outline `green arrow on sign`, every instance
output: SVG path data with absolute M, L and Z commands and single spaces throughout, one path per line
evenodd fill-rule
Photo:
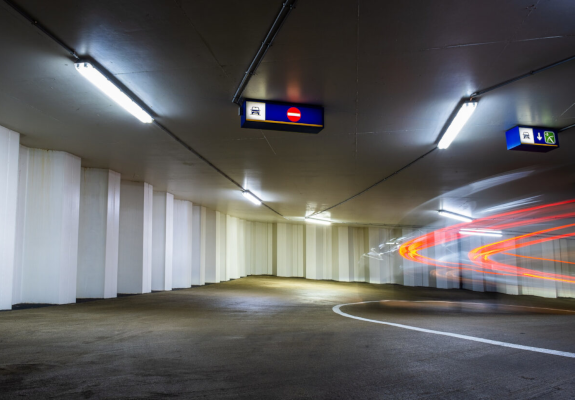
M 555 133 L 550 131 L 545 131 L 544 133 L 545 141 L 546 143 L 551 144 L 555 144 L 556 142 L 555 137 Z

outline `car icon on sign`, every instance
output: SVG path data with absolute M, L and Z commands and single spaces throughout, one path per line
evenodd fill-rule
M 528 132 L 524 132 L 523 135 L 523 139 L 529 139 L 530 137 L 530 133 Z
M 260 115 L 260 111 L 259 107 L 254 106 L 254 107 L 251 108 L 251 114 L 249 115 L 258 115 L 258 116 Z

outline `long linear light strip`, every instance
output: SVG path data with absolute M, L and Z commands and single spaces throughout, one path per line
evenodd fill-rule
M 501 231 L 497 231 L 479 230 L 461 230 L 460 229 L 459 234 L 466 235 L 484 236 L 495 237 L 502 237 L 502 233 Z
M 243 196 L 251 202 L 256 205 L 261 205 L 262 203 L 254 194 L 247 190 L 246 190 L 242 192 Z
M 463 127 L 469 119 L 475 110 L 477 106 L 477 101 L 469 101 L 462 104 L 459 110 L 442 137 L 438 145 L 438 149 L 447 149 L 456 137 L 460 132 Z
M 118 104 L 137 118 L 144 123 L 151 123 L 155 120 L 135 102 L 131 99 L 120 89 L 95 67 L 90 62 L 79 62 L 75 64 L 76 70 L 99 89 Z M 242 191 L 243 196 L 254 204 L 258 206 L 262 204 L 261 200 L 248 190 Z
M 326 220 L 318 219 L 314 218 L 310 218 L 306 217 L 304 222 L 308 222 L 323 225 L 331 225 L 331 222 Z
M 89 62 L 79 62 L 74 64 L 78 72 L 114 101 L 137 118 L 144 123 L 153 123 L 153 118 L 136 103 L 131 99 L 102 73 Z M 262 204 L 261 200 L 248 190 L 242 191 L 243 196 L 254 204 L 258 206 Z
M 439 210 L 438 213 L 443 216 L 454 219 L 466 222 L 472 222 L 473 218 L 459 214 L 444 210 Z
M 68 46 L 34 18 L 27 13 L 12 1 L 8 0 L 3 0 L 23 17 L 30 22 L 56 43 L 68 52 L 75 60 L 80 58 L 73 49 Z M 568 58 L 530 72 L 521 76 L 491 87 L 482 91 L 478 91 L 471 95 L 472 99 L 487 92 L 508 84 L 551 68 L 561 64 L 575 59 L 575 55 Z M 349 198 L 341 202 L 322 211 L 314 213 L 314 215 L 336 207 L 362 194 L 368 190 L 382 183 L 392 176 L 397 174 L 434 151 L 436 148 L 435 146 L 433 149 L 413 161 L 395 172 L 391 175 L 377 182 L 368 188 Z M 155 121 L 157 125 L 169 134 L 193 153 L 199 156 L 217 171 L 237 186 L 241 188 L 239 184 L 220 170 L 207 160 L 165 127 Z M 240 84 L 232 101 L 238 103 L 249 78 L 245 76 Z M 447 138 L 443 144 L 444 134 L 438 146 L 440 149 L 447 148 L 457 134 L 447 143 Z M 562 131 L 574 127 L 574 124 L 559 130 Z M 282 215 L 270 207 L 264 204 L 267 207 L 274 212 L 283 217 Z M 286 1 L 283 5 L 280 15 L 282 13 L 288 2 Z M 294 8 L 295 0 L 290 5 L 290 10 Z M 279 14 L 274 24 L 279 20 Z M 271 41 L 265 50 L 271 45 Z M 253 59 L 252 65 L 256 64 Z M 257 51 L 260 52 L 263 46 Z M 477 104 L 476 101 L 473 112 Z M 447 144 L 445 147 L 439 147 Z M 246 75 L 250 75 L 247 71 Z
M 77 64 L 75 64 L 77 70 L 94 84 L 99 87 L 96 82 L 103 84 L 102 91 L 144 123 L 153 123 L 165 132 L 184 147 L 196 156 L 205 162 L 217 172 L 239 188 L 244 192 L 244 188 L 237 182 L 175 134 L 166 127 L 153 118 L 124 93 L 111 82 L 100 71 L 101 78 L 93 73 L 87 73 L 80 64 L 84 64 L 84 68 L 88 63 L 97 71 L 95 67 L 87 62 L 82 63 L 81 57 L 71 48 L 44 26 L 35 18 L 28 14 L 27 12 L 12 1 L 8 0 L 3 1 L 12 8 L 25 19 L 33 24 L 33 26 L 41 31 L 73 57 Z M 296 0 L 288 0 L 283 5 L 282 10 L 289 5 L 289 10 L 293 9 Z M 258 204 L 262 204 L 273 212 L 284 218 L 282 214 L 256 198 L 258 200 Z M 116 94 L 121 93 L 118 100 L 111 95 L 112 91 Z M 109 84 L 112 84 L 112 88 L 102 80 L 102 76 Z M 236 94 L 243 92 L 238 90 Z M 267 48 L 272 43 L 268 43 Z M 259 62 L 256 64 L 256 69 Z M 237 100 L 239 103 L 239 96 Z
M 104 93 L 127 111 L 129 112 L 143 123 L 153 123 L 153 118 L 105 76 L 89 62 L 79 62 L 75 64 L 76 70 L 84 77 Z
M 473 228 L 463 228 L 460 230 L 465 231 L 480 232 L 491 233 L 500 234 L 503 232 L 500 230 L 485 229 Z

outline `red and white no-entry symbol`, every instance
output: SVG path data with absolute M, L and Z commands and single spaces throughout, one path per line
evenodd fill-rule
M 299 109 L 295 107 L 292 107 L 287 110 L 287 116 L 290 121 L 295 122 L 299 121 L 301 118 L 301 113 Z

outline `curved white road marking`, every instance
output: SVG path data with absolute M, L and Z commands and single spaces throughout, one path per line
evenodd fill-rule
M 368 322 L 392 326 L 405 329 L 451 337 L 478 342 L 505 347 L 560 356 L 572 358 L 575 358 L 575 353 L 566 352 L 527 346 L 497 341 L 459 334 L 439 331 L 421 328 L 400 324 L 375 320 L 354 316 L 341 311 L 341 307 L 360 304 L 388 302 L 398 300 L 383 300 L 379 301 L 367 301 L 354 303 L 350 303 L 337 305 L 332 308 L 334 312 L 345 317 Z M 449 302 L 445 301 L 446 303 L 469 304 L 482 304 L 480 303 L 465 303 Z M 548 309 L 546 310 L 551 310 L 569 312 L 573 312 L 568 310 Z M 403 302 L 408 302 L 410 301 L 399 300 Z M 536 307 L 524 307 L 527 308 L 538 308 Z M 426 301 L 415 301 L 418 302 L 428 302 Z M 431 302 L 439 302 L 437 301 L 428 301 Z

